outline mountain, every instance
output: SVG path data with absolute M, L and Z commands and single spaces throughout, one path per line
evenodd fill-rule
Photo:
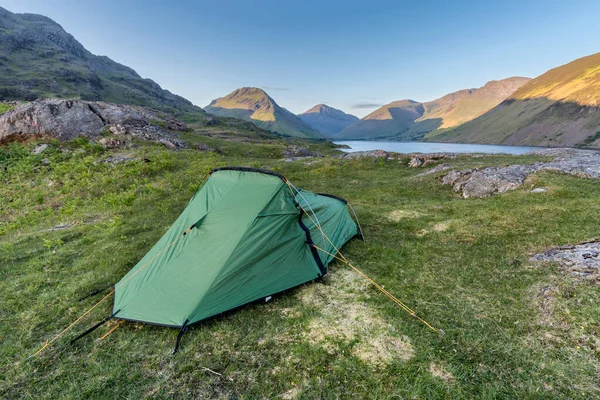
M 299 118 L 315 129 L 321 132 L 330 138 L 345 128 L 360 120 L 359 118 L 353 115 L 347 114 L 342 111 L 326 105 L 324 104 L 319 104 L 304 112 L 298 115 Z
M 205 109 L 206 112 L 219 116 L 226 117 L 232 117 L 250 121 L 257 127 L 284 135 L 314 139 L 321 139 L 325 137 L 322 134 L 307 124 L 294 114 L 279 105 L 262 89 L 249 87 L 245 87 L 236 90 L 224 97 L 212 101 Z
M 454 129 L 430 139 L 436 141 L 469 142 L 478 143 L 495 143 L 513 145 L 568 146 L 591 146 L 600 147 L 600 53 L 596 53 L 548 71 L 524 85 L 496 107 L 479 117 Z
M 410 100 L 395 101 L 382 107 L 341 132 L 335 137 L 341 139 L 392 138 L 399 140 L 418 140 L 433 132 L 439 132 L 460 125 L 477 117 L 499 104 L 521 86 L 530 79 L 519 77 L 513 77 L 497 81 L 490 81 L 480 88 L 476 89 L 467 89 L 454 92 L 432 101 L 421 103 Z
M 415 121 L 423 115 L 424 111 L 423 104 L 412 100 L 400 100 L 385 105 L 338 133 L 335 137 L 337 139 L 364 139 L 389 138 L 397 135 L 408 130 Z
M 59 24 L 44 16 L 33 14 L 14 14 L 0 7 L 0 100 L 30 100 L 51 97 L 98 101 L 145 106 L 176 114 L 189 113 L 204 114 L 202 110 L 185 99 L 161 88 L 158 84 L 149 79 L 143 79 L 132 69 L 116 62 L 107 57 L 94 55 L 83 47 L 74 37 L 66 32 Z

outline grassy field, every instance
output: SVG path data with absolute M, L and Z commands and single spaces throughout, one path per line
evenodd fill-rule
M 285 398 L 599 398 L 599 291 L 593 282 L 578 282 L 553 265 L 533 265 L 527 260 L 532 253 L 557 245 L 573 243 L 598 236 L 600 185 L 595 181 L 551 173 L 537 174 L 521 189 L 486 199 L 462 199 L 439 181 L 440 174 L 418 177 L 423 170 L 407 168 L 405 160 L 345 160 L 329 158 L 282 162 L 280 149 L 263 144 L 229 145 L 218 154 L 188 150 L 175 153 L 149 144 L 123 151 L 135 159 L 124 164 L 96 163 L 114 154 L 80 139 L 68 145 L 55 143 L 41 155 L 30 154 L 34 143 L 0 147 L 0 398 Z M 297 187 L 344 196 L 356 207 L 367 241 L 353 240 L 342 249 L 350 260 L 445 333 L 437 335 L 407 315 L 341 263 L 334 262 L 324 283 L 307 284 L 266 304 L 255 304 L 192 328 L 184 335 L 179 354 L 171 356 L 178 330 L 127 322 L 101 343 L 94 341 L 115 325 L 114 321 L 71 346 L 69 340 L 110 313 L 112 298 L 97 308 L 69 333 L 36 358 L 27 358 L 101 297 L 77 301 L 87 293 L 118 281 L 151 247 L 178 216 L 208 170 L 225 164 L 269 168 L 285 174 Z M 479 158 L 461 157 L 450 161 L 456 168 L 536 161 L 540 157 L 499 155 Z M 531 185 L 549 187 L 548 193 L 529 193 Z M 50 228 L 69 224 L 69 228 L 54 230 Z

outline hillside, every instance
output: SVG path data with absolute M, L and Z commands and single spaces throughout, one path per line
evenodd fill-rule
M 355 116 L 321 103 L 304 112 L 298 115 L 299 118 L 315 129 L 329 137 L 333 136 L 359 120 L 359 118 Z
M 338 138 L 391 138 L 399 140 L 418 140 L 428 133 L 442 131 L 460 125 L 477 117 L 496 106 L 529 80 L 529 78 L 513 77 L 497 81 L 490 81 L 480 88 L 476 89 L 466 89 L 451 93 L 435 100 L 423 103 L 411 102 L 413 108 L 417 106 L 412 103 L 421 104 L 422 112 L 413 113 L 409 115 L 398 113 L 398 108 L 403 109 L 407 101 L 394 102 L 384 106 L 364 118 L 359 122 L 339 133 Z
M 424 111 L 423 104 L 412 100 L 400 100 L 388 104 L 378 109 L 335 135 L 335 139 L 367 139 L 390 138 L 408 130 L 415 121 L 423 115 Z
M 150 107 L 177 114 L 190 113 L 203 116 L 203 111 L 189 101 L 162 88 L 150 79 L 143 79 L 132 69 L 116 62 L 107 57 L 94 55 L 83 47 L 77 40 L 54 21 L 44 16 L 33 14 L 14 14 L 0 7 L 0 100 L 32 100 L 49 97 L 81 99 L 91 101 L 101 101 Z
M 496 107 L 478 118 L 450 131 L 434 137 L 430 136 L 430 140 L 441 141 L 481 143 L 496 143 L 512 145 L 569 146 L 600 146 L 600 52 L 550 70 L 527 83 Z
M 322 134 L 307 124 L 291 112 L 280 106 L 262 89 L 249 87 L 245 87 L 236 90 L 224 97 L 213 100 L 204 110 L 210 113 L 218 116 L 227 117 L 232 117 L 250 121 L 260 128 L 284 135 L 314 139 L 321 139 L 325 137 Z

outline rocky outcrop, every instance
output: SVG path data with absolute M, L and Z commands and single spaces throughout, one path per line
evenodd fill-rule
M 530 258 L 530 261 L 537 262 L 550 262 L 558 264 L 562 268 L 569 273 L 574 276 L 587 279 L 591 278 L 598 279 L 600 276 L 600 240 L 593 240 L 595 241 L 585 242 L 578 245 L 573 245 L 561 246 L 535 255 Z
M 383 150 L 370 150 L 366 151 L 362 151 L 352 152 L 346 153 L 341 155 L 340 158 L 344 158 L 349 159 L 366 157 L 383 158 L 389 159 L 394 158 L 397 154 L 395 153 L 387 152 Z
M 424 167 L 433 164 L 438 160 L 445 159 L 452 159 L 457 157 L 457 153 L 429 153 L 425 154 L 412 154 L 411 157 L 412 157 L 408 164 L 409 167 L 413 168 Z
M 544 170 L 556 171 L 581 177 L 600 179 L 600 152 L 587 150 L 563 149 L 536 150 L 535 154 L 555 156 L 556 158 L 549 162 L 541 162 L 530 165 L 513 165 L 502 167 L 490 167 L 482 169 L 473 169 L 458 171 L 452 171 L 442 178 L 442 184 L 453 185 L 454 191 L 461 192 L 464 198 L 475 197 L 488 197 L 496 193 L 503 193 L 521 186 L 527 177 L 536 172 Z
M 316 152 L 311 151 L 305 148 L 295 145 L 289 145 L 284 151 L 284 156 L 287 158 L 310 157 L 323 157 L 323 154 Z
M 113 104 L 102 102 L 90 102 L 79 100 L 44 99 L 20 105 L 0 116 L 0 141 L 11 137 L 20 136 L 51 137 L 63 140 L 71 140 L 81 135 L 93 139 L 99 139 L 104 131 L 119 136 L 127 136 L 162 143 L 169 148 L 185 148 L 185 143 L 168 130 L 157 124 L 182 130 L 188 130 L 185 124 L 159 112 L 134 106 Z

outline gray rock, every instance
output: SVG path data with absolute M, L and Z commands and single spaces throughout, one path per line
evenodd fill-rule
M 309 157 L 323 157 L 323 155 L 322 154 L 317 152 L 313 152 L 305 148 L 295 145 L 289 145 L 285 151 L 284 149 L 284 155 L 286 158 Z
M 32 150 L 32 154 L 37 155 L 38 155 L 45 151 L 49 146 L 48 144 L 39 144 Z
M 546 188 L 535 188 L 531 190 L 531 193 L 543 193 L 548 191 L 548 189 Z
M 503 193 L 521 186 L 527 177 L 536 172 L 545 170 L 556 171 L 587 178 L 600 179 L 600 152 L 596 151 L 569 149 L 549 149 L 548 152 L 539 152 L 535 153 L 545 155 L 551 154 L 557 156 L 554 160 L 547 162 L 542 162 L 529 165 L 512 165 L 504 167 L 490 167 L 482 169 L 457 171 L 452 171 L 441 179 L 443 184 L 453 185 L 454 192 L 462 192 L 464 198 L 475 197 L 487 197 L 496 193 Z
M 93 164 L 108 164 L 113 165 L 125 163 L 130 162 L 136 160 L 136 157 L 131 155 L 120 154 L 118 155 L 112 156 L 102 160 L 97 161 Z
M 199 143 L 194 146 L 196 150 L 198 150 L 204 152 L 215 152 L 216 150 L 207 145 L 202 143 Z
M 384 158 L 388 159 L 392 157 L 392 153 L 389 153 L 383 150 L 371 150 L 367 151 L 361 151 L 341 154 L 340 158 L 346 158 L 350 159 L 355 158 L 369 157 L 380 158 Z
M 419 157 L 413 157 L 409 162 L 408 166 L 412 168 L 414 168 L 419 167 L 423 165 L 425 161 L 423 158 Z
M 439 164 L 439 165 L 424 172 L 417 175 L 415 176 L 419 177 L 422 176 L 426 176 L 432 174 L 442 171 L 447 170 L 452 168 L 453 167 L 449 164 Z
M 105 137 L 98 140 L 98 144 L 99 144 L 108 149 L 113 149 L 121 147 L 125 144 L 125 142 L 109 137 Z
M 557 264 L 567 272 L 574 276 L 585 278 L 596 278 L 600 277 L 600 240 L 593 240 L 595 241 L 585 242 L 578 245 L 570 246 L 562 246 L 535 255 L 530 258 L 531 262 L 552 262 Z

